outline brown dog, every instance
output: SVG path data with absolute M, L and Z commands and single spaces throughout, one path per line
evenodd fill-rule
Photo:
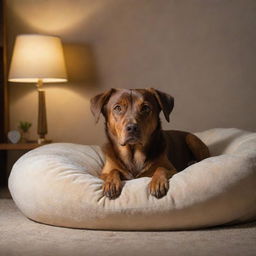
M 152 177 L 149 187 L 150 194 L 158 198 L 160 198 L 167 194 L 169 184 L 168 179 L 191 164 L 209 157 L 209 151 L 206 145 L 197 137 L 190 133 L 179 131 L 162 131 L 159 116 L 161 110 L 169 123 L 169 116 L 174 106 L 174 97 L 154 89 L 111 89 L 103 93 L 98 95 L 91 99 L 91 111 L 98 122 L 101 112 L 105 118 L 106 135 L 109 141 L 103 148 L 106 157 L 106 161 L 100 177 L 104 180 L 103 189 L 103 194 L 111 199 L 115 199 L 120 195 L 122 188 L 122 184 L 121 180 L 143 177 Z

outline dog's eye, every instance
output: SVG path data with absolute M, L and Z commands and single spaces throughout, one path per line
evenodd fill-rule
M 121 112 L 122 109 L 120 105 L 115 105 L 117 106 L 113 106 L 115 107 L 113 108 L 115 112 Z
M 147 105 L 143 105 L 141 108 L 141 112 L 149 112 L 151 110 L 149 106 Z

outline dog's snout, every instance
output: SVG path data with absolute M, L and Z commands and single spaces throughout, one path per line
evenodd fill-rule
M 128 124 L 126 127 L 126 131 L 132 133 L 139 131 L 138 130 L 138 125 L 136 124 Z

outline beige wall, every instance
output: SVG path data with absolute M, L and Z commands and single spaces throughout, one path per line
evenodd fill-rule
M 8 31 L 9 37 L 9 58 L 11 53 L 15 36 L 22 33 L 41 33 L 58 35 L 63 39 L 70 81 L 66 84 L 45 86 L 47 93 L 47 103 L 49 132 L 48 137 L 56 141 L 95 144 L 104 142 L 103 122 L 96 126 L 89 110 L 89 100 L 91 96 L 110 87 L 140 88 L 145 87 L 154 87 L 169 93 L 175 97 L 175 105 L 170 124 L 163 122 L 164 128 L 197 131 L 217 127 L 236 127 L 251 130 L 256 130 L 255 112 L 256 108 L 256 49 L 255 45 L 256 35 L 256 1 L 241 0 L 119 0 L 8 0 L 7 5 Z M 26 120 L 34 122 L 31 137 L 36 137 L 37 96 L 33 85 L 10 84 L 10 128 L 15 130 L 18 120 Z

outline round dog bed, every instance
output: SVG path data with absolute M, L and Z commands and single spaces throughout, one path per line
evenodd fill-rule
M 124 182 L 124 186 L 120 197 L 111 201 L 102 194 L 102 180 L 98 178 L 104 162 L 104 157 L 98 146 L 88 146 L 66 143 L 58 143 L 42 146 L 25 154 L 15 163 L 9 178 L 9 189 L 14 200 L 19 209 L 29 218 L 38 222 L 59 226 L 77 228 L 121 230 L 166 230 L 191 229 L 223 224 L 236 223 L 256 219 L 256 134 L 235 129 L 213 129 L 196 134 L 208 145 L 212 157 L 190 166 L 183 171 L 173 176 L 169 183 L 169 190 L 166 196 L 160 199 L 151 196 L 148 191 L 148 184 L 151 178 L 140 178 Z

